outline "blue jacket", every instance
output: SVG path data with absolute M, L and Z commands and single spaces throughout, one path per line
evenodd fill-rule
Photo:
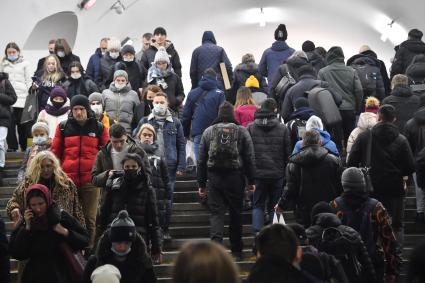
M 216 80 L 205 75 L 200 81 L 198 87 L 189 92 L 183 111 L 182 123 L 185 137 L 201 135 L 212 123 L 218 117 L 218 110 L 220 106 L 226 99 L 224 92 L 218 89 L 217 82 Z M 207 93 L 197 107 L 195 105 L 200 97 L 206 91 Z
M 330 135 L 327 131 L 319 130 L 321 136 L 322 146 L 329 150 L 330 152 L 331 153 L 339 157 L 340 156 L 337 148 L 335 143 L 330 139 Z M 302 145 L 302 139 L 295 144 L 295 145 L 294 149 L 292 153 L 293 154 L 300 152 Z
M 183 128 L 181 122 L 176 118 L 172 116 L 172 122 L 170 117 L 166 119 L 163 127 L 164 139 L 164 149 L 165 155 L 167 162 L 168 168 L 177 167 L 177 171 L 184 171 L 186 167 L 186 144 L 183 132 Z M 143 117 L 135 131 L 137 133 L 140 128 L 143 124 L 148 123 L 154 127 L 157 132 L 160 126 L 156 120 L 154 115 L 150 114 L 149 116 Z
M 219 65 L 221 62 L 225 62 L 226 69 L 230 80 L 233 78 L 232 65 L 226 54 L 225 50 L 221 47 L 216 45 L 216 41 L 213 32 L 209 31 L 205 31 L 203 35 L 202 41 L 202 45 L 198 47 L 193 51 L 192 56 L 190 70 L 190 76 L 192 83 L 192 89 L 196 88 L 199 82 L 202 77 L 205 70 L 209 68 L 213 68 L 218 75 L 219 81 L 219 88 L 224 90 L 223 82 Z
M 294 49 L 290 47 L 283 41 L 275 41 L 272 45 L 272 47 L 265 50 L 260 61 L 259 66 L 259 71 L 261 75 L 267 78 L 269 85 L 272 80 L 274 74 L 280 65 L 286 62 L 289 57 L 294 53 Z
M 100 48 L 97 48 L 94 54 L 90 57 L 86 70 L 86 75 L 88 75 L 92 81 L 95 81 L 97 78 L 99 73 L 100 67 L 100 61 L 103 56 Z

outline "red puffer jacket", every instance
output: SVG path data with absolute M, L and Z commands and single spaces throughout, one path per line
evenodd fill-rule
M 72 180 L 76 186 L 81 186 L 91 182 L 91 175 L 90 173 L 97 154 L 101 146 L 106 145 L 109 139 L 109 135 L 108 131 L 104 129 L 103 125 L 94 118 L 89 118 L 84 126 L 80 126 L 71 116 L 67 121 L 61 122 L 56 129 L 51 150 L 58 158 L 61 162 L 63 170 Z

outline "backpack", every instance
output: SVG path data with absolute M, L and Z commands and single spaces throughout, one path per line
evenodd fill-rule
M 365 94 L 365 97 L 370 96 L 372 96 L 376 94 L 376 89 L 378 76 L 378 72 L 380 72 L 379 68 L 378 67 L 367 64 L 352 64 L 351 67 L 356 70 L 356 71 L 361 82 L 362 87 Z
M 354 211 L 346 205 L 342 197 L 338 197 L 335 201 L 341 211 L 343 216 L 341 220 L 342 224 L 350 227 L 357 231 L 360 235 L 371 258 L 375 258 L 377 250 L 375 235 L 376 235 L 376 230 L 374 224 L 372 220 L 372 214 L 378 203 L 378 200 L 371 198 L 366 202 L 358 210 Z
M 333 227 L 330 227 L 323 230 L 321 240 L 318 249 L 323 252 L 327 253 L 334 256 L 338 260 L 339 260 L 347 276 L 352 283 L 357 282 L 364 282 L 362 272 L 363 274 L 363 267 L 358 258 L 357 243 L 352 241 L 351 239 L 344 234 L 344 232 L 337 228 Z
M 291 135 L 292 136 L 290 137 L 295 139 L 291 141 L 295 143 L 297 141 L 301 140 L 303 135 L 306 131 L 306 124 L 307 122 L 308 121 L 297 118 L 288 122 L 286 125 L 290 131 Z
M 323 122 L 327 127 L 338 125 L 342 122 L 342 118 L 340 114 L 338 106 L 337 106 L 333 97 L 329 90 L 321 87 L 314 87 L 311 91 L 306 92 L 310 107 Z
M 292 86 L 296 84 L 296 81 L 291 74 L 287 68 L 279 82 L 275 88 L 275 94 L 278 102 L 283 102 L 285 96 L 287 92 Z
M 212 136 L 208 153 L 209 157 L 207 163 L 208 168 L 215 169 L 226 169 L 235 170 L 239 169 L 241 165 L 239 157 L 238 145 L 239 131 L 239 126 L 235 124 L 231 123 L 221 123 L 213 126 L 212 131 Z

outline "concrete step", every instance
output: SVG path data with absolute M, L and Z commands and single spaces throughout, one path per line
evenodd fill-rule
M 210 233 L 210 226 L 208 225 L 206 226 L 187 226 L 171 227 L 170 226 L 169 231 L 172 237 L 209 237 Z M 252 226 L 250 225 L 243 225 L 242 234 L 243 235 L 252 235 Z M 228 225 L 225 225 L 224 230 L 224 234 L 228 236 Z
M 164 250 L 167 251 L 179 250 L 184 244 L 190 241 L 193 242 L 202 242 L 209 241 L 209 234 L 208 236 L 202 237 L 200 236 L 196 237 L 196 236 L 191 238 L 189 237 L 184 237 L 173 239 L 172 241 L 164 243 Z M 254 236 L 252 235 L 247 235 L 242 238 L 243 243 L 245 248 L 249 249 L 251 248 L 254 241 Z M 228 248 L 230 247 L 229 237 L 225 237 L 224 240 L 224 246 Z

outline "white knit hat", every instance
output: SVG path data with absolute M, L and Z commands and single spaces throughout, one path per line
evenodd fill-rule
M 39 121 L 37 122 L 32 126 L 31 130 L 32 134 L 36 129 L 40 129 L 46 131 L 48 136 L 50 133 L 49 127 L 46 120 L 45 122 L 43 121 Z
M 168 62 L 166 63 L 170 64 L 170 60 L 169 56 L 164 47 L 160 47 L 155 55 L 154 61 L 155 65 L 157 62 Z
M 113 50 L 118 50 L 118 52 L 121 48 L 121 43 L 119 39 L 113 37 L 109 39 L 108 44 L 108 51 Z
M 113 266 L 115 265 L 106 264 L 104 265 L 99 267 L 95 269 L 91 275 L 91 279 L 92 283 L 119 283 L 121 278 L 121 276 L 120 272 L 117 267 Z
M 306 130 L 309 131 L 313 129 L 320 130 L 322 131 L 323 129 L 323 124 L 321 119 L 317 116 L 313 115 L 307 121 L 306 126 Z

